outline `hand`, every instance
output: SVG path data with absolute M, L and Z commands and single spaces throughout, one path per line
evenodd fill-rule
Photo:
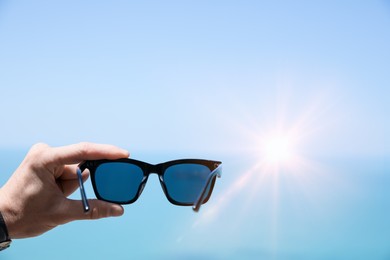
M 124 211 L 122 206 L 98 200 L 89 200 L 91 211 L 84 213 L 81 201 L 66 198 L 78 188 L 78 182 L 76 170 L 77 164 L 85 160 L 128 158 L 129 152 L 110 145 L 86 143 L 80 143 L 75 145 L 53 148 L 45 144 L 37 144 L 32 147 L 21 164 L 8 181 L 0 190 L 0 210 L 5 220 L 10 238 L 25 238 L 39 235 L 58 226 L 75 220 L 90 219 L 96 219 L 113 216 L 121 216 Z M 82 176 L 84 182 L 90 174 L 85 170 Z

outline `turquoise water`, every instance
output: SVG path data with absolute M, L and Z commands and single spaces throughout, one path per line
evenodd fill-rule
M 223 160 L 223 177 L 217 181 L 211 200 L 203 206 L 198 214 L 192 212 L 191 208 L 173 206 L 165 198 L 156 176 L 151 176 L 145 189 L 139 200 L 134 204 L 125 206 L 125 216 L 95 221 L 80 221 L 61 226 L 39 237 L 19 240 L 14 240 L 11 248 L 1 253 L 1 259 L 26 259 L 31 255 L 38 259 L 135 259 L 390 259 L 390 166 L 386 158 L 310 158 L 311 167 L 302 168 L 299 172 L 282 168 L 272 174 L 261 168 L 253 168 L 257 160 L 246 155 L 230 154 L 216 155 L 208 154 L 214 159 Z M 0 181 L 2 185 L 24 157 L 25 150 L 7 152 L 3 149 L 0 153 L 2 160 L 0 167 Z M 154 163 L 174 158 L 172 154 L 134 154 L 139 159 Z M 94 197 L 89 180 L 86 185 L 88 197 Z M 80 198 L 77 191 L 71 198 Z

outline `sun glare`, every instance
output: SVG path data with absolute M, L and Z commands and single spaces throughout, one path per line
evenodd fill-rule
M 291 142 L 288 137 L 284 136 L 275 136 L 270 138 L 265 142 L 264 153 L 265 156 L 267 161 L 273 163 L 281 163 L 286 162 L 290 159 L 292 155 L 292 151 Z

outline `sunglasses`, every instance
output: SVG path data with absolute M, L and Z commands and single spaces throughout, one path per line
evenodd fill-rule
M 196 159 L 185 159 L 170 161 L 154 165 L 144 162 L 127 158 L 115 160 L 101 160 L 85 161 L 78 166 L 77 172 L 84 211 L 86 212 L 90 210 L 81 175 L 86 168 L 90 171 L 91 180 L 96 197 L 101 200 L 119 204 L 130 204 L 136 201 L 142 193 L 150 174 L 155 173 L 158 175 L 161 186 L 167 198 L 172 204 L 182 206 L 191 206 L 195 212 L 199 211 L 201 205 L 207 202 L 211 195 L 217 177 L 221 177 L 222 169 L 221 162 L 208 160 Z

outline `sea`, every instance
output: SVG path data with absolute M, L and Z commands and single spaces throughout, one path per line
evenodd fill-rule
M 270 165 L 261 158 L 245 153 L 209 153 L 203 159 L 222 160 L 223 176 L 217 180 L 210 200 L 196 213 L 190 208 L 171 205 L 166 198 L 156 175 L 151 175 L 140 198 L 134 204 L 124 205 L 125 214 L 120 217 L 88 221 L 75 221 L 58 227 L 36 238 L 14 239 L 10 248 L 0 253 L 0 259 L 12 260 L 21 259 L 159 259 L 390 259 L 390 158 L 383 156 L 330 157 L 320 156 L 304 158 L 294 165 Z M 4 185 L 23 159 L 28 149 L 0 149 L 0 186 Z M 153 163 L 163 162 L 173 159 L 188 158 L 191 154 L 160 153 L 132 152 L 133 158 Z M 88 198 L 95 198 L 89 179 L 85 185 Z M 77 191 L 68 198 L 79 200 L 81 195 Z M 198 153 L 192 156 L 201 157 Z

